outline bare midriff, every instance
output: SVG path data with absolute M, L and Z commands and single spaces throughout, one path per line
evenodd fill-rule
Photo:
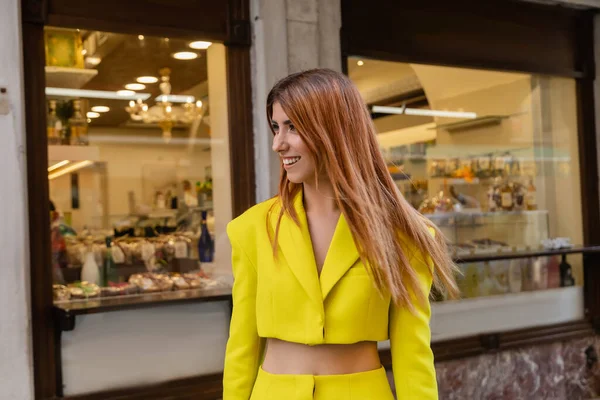
M 381 367 L 377 346 L 377 342 L 362 342 L 351 344 L 325 344 L 311 346 L 272 338 L 268 338 L 265 356 L 262 367 L 264 371 L 273 374 L 318 375 L 329 375 L 348 374 L 375 370 Z

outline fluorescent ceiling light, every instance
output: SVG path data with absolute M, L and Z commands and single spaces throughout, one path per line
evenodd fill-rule
M 179 60 L 192 60 L 198 58 L 198 54 L 193 52 L 179 52 L 172 54 L 172 57 Z
M 87 117 L 88 118 L 96 118 L 100 117 L 100 113 L 91 111 L 89 113 L 88 111 L 86 115 Z
M 212 45 L 212 42 L 202 41 L 194 41 L 189 44 L 189 47 L 195 49 L 199 49 L 201 50 L 206 49 Z
M 135 95 L 135 92 L 131 90 L 120 90 L 115 93 L 122 98 L 127 97 L 129 97 Z
M 129 90 L 137 91 L 138 90 L 142 90 L 146 88 L 147 87 L 143 84 L 139 83 L 131 83 L 126 85 L 125 84 L 125 88 Z
M 48 168 L 48 172 L 49 172 L 53 171 L 70 163 L 70 161 L 68 160 L 63 160 L 49 167 Z
M 99 113 L 104 113 L 110 111 L 110 108 L 107 106 L 93 106 L 91 109 L 91 111 Z
M 45 91 L 46 95 L 51 96 L 71 97 L 78 98 L 93 98 L 100 99 L 123 100 L 138 100 L 136 99 L 146 100 L 150 97 L 150 93 L 136 93 L 132 91 L 120 91 L 118 92 L 110 91 L 88 90 L 46 87 Z
M 93 164 L 93 161 L 87 160 L 83 161 L 82 161 L 75 163 L 74 163 L 69 166 L 59 170 L 59 171 L 52 173 L 48 175 L 48 179 L 51 180 L 59 177 L 66 174 Z
M 424 109 L 406 108 L 405 106 L 401 107 L 394 107 L 376 106 L 372 106 L 372 112 L 376 113 L 395 114 L 400 115 L 427 116 L 436 117 L 455 118 L 472 119 L 477 118 L 477 113 L 472 112 L 445 111 Z
M 144 84 L 152 84 L 158 82 L 158 78 L 153 76 L 141 76 L 136 79 L 137 82 Z
M 96 66 L 100 64 L 101 62 L 101 58 L 95 56 L 85 57 L 85 62 L 91 65 L 92 66 Z
M 161 102 L 166 101 L 173 103 L 192 103 L 196 100 L 194 96 L 180 95 L 161 95 L 157 97 L 156 97 L 155 101 Z

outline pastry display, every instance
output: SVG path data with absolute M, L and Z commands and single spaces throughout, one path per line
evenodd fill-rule
M 85 299 L 98 297 L 102 291 L 98 285 L 84 281 L 76 283 L 70 284 L 69 283 L 68 288 L 70 295 L 71 299 Z
M 55 301 L 61 301 L 68 300 L 71 298 L 71 294 L 69 290 L 66 286 L 62 285 L 55 284 L 54 286 L 53 284 L 53 297 Z

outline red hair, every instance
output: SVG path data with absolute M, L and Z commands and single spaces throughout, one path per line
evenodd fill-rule
M 271 121 L 274 103 L 279 103 L 310 150 L 316 164 L 315 179 L 322 171 L 328 176 L 333 188 L 337 204 L 347 221 L 362 260 L 368 267 L 378 289 L 390 293 L 395 303 L 413 308 L 409 293 L 414 292 L 419 300 L 426 301 L 426 295 L 419 289 L 417 273 L 410 263 L 413 254 L 405 254 L 405 239 L 414 244 L 424 258 L 429 257 L 435 266 L 434 281 L 439 288 L 445 287 L 445 291 L 453 298 L 458 292 L 454 276 L 455 266 L 449 254 L 443 234 L 405 200 L 392 179 L 380 150 L 372 120 L 360 94 L 349 78 L 342 74 L 328 69 L 314 69 L 291 75 L 279 81 L 271 90 L 267 99 L 267 118 Z M 273 248 L 276 255 L 279 225 L 285 212 L 298 224 L 298 218 L 293 207 L 293 199 L 303 186 L 289 182 L 285 169 L 281 168 L 279 194 L 281 209 L 273 240 Z M 430 229 L 434 230 L 436 234 L 432 236 Z

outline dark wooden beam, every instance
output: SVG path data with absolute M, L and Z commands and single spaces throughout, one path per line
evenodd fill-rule
M 26 147 L 29 231 L 30 279 L 32 283 L 31 292 L 31 314 L 35 391 L 36 399 L 43 399 L 51 397 L 56 393 L 56 367 L 54 349 L 55 344 L 52 311 L 52 286 L 53 278 L 51 256 L 49 186 L 47 173 L 48 161 L 48 153 L 46 129 L 45 75 L 44 71 L 45 59 L 43 25 L 26 22 L 22 26 L 24 67 Z

